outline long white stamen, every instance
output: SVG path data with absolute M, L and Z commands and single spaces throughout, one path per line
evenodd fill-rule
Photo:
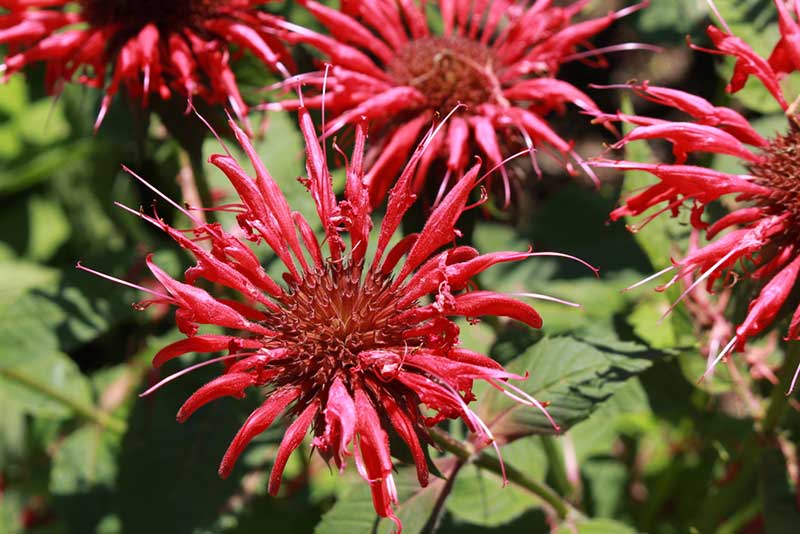
M 328 63 L 326 63 L 324 72 L 322 88 L 321 115 L 321 128 L 322 132 L 326 131 L 326 105 L 325 99 L 327 88 L 327 84 L 329 72 L 331 65 Z M 327 161 L 327 144 L 323 142 L 322 144 L 323 156 L 324 160 Z
M 709 7 L 721 24 L 728 34 L 734 35 L 727 23 L 724 19 L 716 6 L 712 0 L 706 0 Z
M 629 291 L 647 283 L 651 281 L 676 268 L 675 266 L 670 266 L 666 268 L 645 278 L 622 290 L 623 293 Z
M 579 308 L 584 308 L 581 304 L 569 301 L 555 297 L 547 295 L 537 293 L 525 292 L 514 292 L 508 294 L 510 295 L 520 297 L 525 297 L 554 302 L 572 307 Z
M 511 161 L 516 158 L 526 154 L 531 154 L 536 151 L 533 147 L 529 147 L 507 157 L 484 173 L 476 182 L 476 184 L 481 182 L 488 176 L 498 169 L 502 168 L 507 163 Z
M 644 50 L 658 53 L 663 51 L 663 47 L 644 43 L 634 43 L 632 42 L 593 49 L 563 57 L 563 62 L 567 62 L 603 54 L 621 51 L 636 50 Z
M 570 259 L 578 262 L 585 266 L 594 272 L 596 278 L 599 278 L 599 268 L 597 268 L 585 261 L 575 256 L 569 254 L 556 252 L 534 252 L 526 254 L 531 257 L 540 256 L 560 257 Z
M 560 432 L 561 428 L 550 415 L 544 405 L 539 401 L 520 388 L 509 382 L 501 381 L 490 379 L 489 382 L 508 396 L 513 399 L 524 404 L 532 406 L 540 410 L 557 432 Z M 506 387 L 514 391 L 517 395 L 512 394 L 505 389 Z
M 195 107 L 191 101 L 189 101 L 190 108 L 199 119 L 209 130 L 216 139 L 219 142 L 223 149 L 229 157 L 233 158 L 232 154 L 222 139 L 211 125 L 199 111 Z M 229 121 L 233 119 L 226 113 L 228 117 Z
M 714 369 L 719 362 L 720 361 L 731 352 L 738 338 L 737 336 L 734 336 L 726 346 L 722 350 L 717 356 L 707 367 L 706 371 L 698 381 L 698 383 L 706 379 L 706 377 L 711 375 Z
M 125 165 L 122 165 L 123 170 L 131 175 L 167 202 L 185 215 L 194 223 L 198 226 L 203 226 L 206 224 L 200 220 L 170 198 Z
M 451 175 L 451 171 L 452 170 L 448 169 L 445 174 L 440 184 L 433 206 L 434 208 L 437 207 L 443 198 L 448 184 L 450 180 Z
M 739 251 L 734 248 L 713 265 L 712 267 L 707 270 L 685 290 L 681 294 L 670 306 L 665 312 L 659 320 L 659 322 L 666 318 L 666 317 L 688 294 L 706 279 L 732 256 Z
M 800 374 L 800 364 L 799 364 L 793 376 L 789 389 L 786 394 L 787 396 L 791 395 L 795 387 L 797 381 Z
M 236 353 L 215 358 L 198 363 L 170 375 L 149 388 L 145 391 L 139 394 L 139 397 L 145 397 L 170 382 L 199 368 L 203 367 L 222 361 L 235 358 L 239 358 L 244 355 L 248 355 L 253 353 Z
M 149 222 L 155 226 L 160 227 L 159 223 L 153 218 L 139 211 L 129 207 L 117 201 L 116 200 L 113 204 L 118 207 L 148 222 Z
M 76 268 L 90 273 L 94 275 L 137 290 L 148 293 L 163 299 L 172 301 L 173 299 L 167 295 L 157 291 L 132 283 L 83 266 L 80 261 L 76 263 Z

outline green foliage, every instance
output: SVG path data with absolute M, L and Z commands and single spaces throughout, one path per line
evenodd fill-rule
M 216 467 L 240 425 L 269 392 L 255 391 L 244 399 L 219 399 L 179 425 L 174 414 L 188 396 L 216 374 L 212 366 L 192 372 L 142 399 L 137 395 L 162 377 L 201 360 L 190 354 L 156 372 L 149 363 L 159 348 L 184 336 L 175 330 L 173 317 L 156 305 L 141 314 L 129 306 L 143 294 L 75 269 L 76 262 L 137 284 L 149 283 L 144 256 L 153 251 L 159 264 L 177 277 L 191 260 L 157 229 L 114 206 L 114 202 L 157 214 L 176 227 L 189 228 L 190 221 L 120 169 L 124 163 L 177 202 L 185 197 L 176 176 L 186 171 L 224 203 L 237 203 L 236 192 L 207 157 L 225 150 L 193 114 L 184 115 L 185 102 L 154 100 L 150 109 L 133 106 L 121 93 L 98 134 L 92 132 L 101 93 L 68 83 L 57 99 L 42 95 L 44 72 L 32 69 L 0 86 L 0 534 L 140 533 L 247 534 L 266 532 L 389 534 L 395 523 L 376 516 L 368 484 L 352 464 L 342 473 L 321 461 L 309 436 L 289 462 L 279 497 L 268 496 L 265 484 L 284 430 L 282 422 L 255 438 L 228 480 L 219 479 Z M 478 443 L 460 421 L 444 421 L 428 451 L 432 474 L 428 487 L 420 488 L 408 453 L 393 444 L 398 502 L 395 510 L 407 533 L 472 534 L 571 533 L 794 532 L 798 521 L 796 460 L 800 418 L 785 396 L 786 376 L 775 386 L 751 373 L 739 354 L 698 385 L 706 366 L 697 332 L 703 330 L 681 304 L 664 318 L 677 293 L 652 291 L 662 280 L 623 292 L 685 252 L 689 228 L 686 215 L 657 217 L 640 229 L 641 218 L 609 223 L 609 213 L 624 198 L 656 181 L 648 172 L 605 175 L 599 192 L 588 189 L 546 167 L 541 181 L 524 164 L 508 166 L 528 175 L 516 217 L 475 208 L 463 217 L 459 242 L 484 252 L 506 250 L 569 253 L 599 268 L 600 275 L 569 258 L 545 256 L 495 266 L 480 275 L 477 287 L 504 293 L 535 293 L 575 303 L 581 307 L 525 296 L 545 320 L 541 332 L 508 320 L 458 320 L 462 345 L 491 356 L 526 379 L 509 382 L 547 405 L 561 429 L 557 434 L 542 412 L 476 380 L 471 407 L 492 431 L 509 479 L 504 486 L 498 455 L 490 443 Z M 562 77 L 594 97 L 605 111 L 653 110 L 649 103 L 587 86 L 645 77 L 634 70 L 643 65 L 669 68 L 647 74 L 654 83 L 680 87 L 741 110 L 763 136 L 786 132 L 786 117 L 759 83 L 752 81 L 732 97 L 721 91 L 734 66 L 731 57 L 719 60 L 716 74 L 709 63 L 680 65 L 686 37 L 706 47 L 705 25 L 715 20 L 704 1 L 653 0 L 648 8 L 615 23 L 596 46 L 645 41 L 665 46 L 665 54 L 609 53 L 610 70 L 591 70 L 575 63 L 564 67 Z M 293 206 L 320 230 L 311 195 L 297 177 L 305 175 L 303 138 L 291 113 L 250 114 L 257 132 L 255 148 Z M 766 58 L 780 37 L 773 0 L 714 0 L 731 30 Z M 266 98 L 261 88 L 276 81 L 248 52 L 236 61 L 237 77 L 248 102 Z M 615 157 L 600 142 L 614 143 L 582 119 L 580 124 L 552 123 L 570 130 L 581 155 Z M 228 131 L 223 110 L 194 101 L 245 170 L 253 170 Z M 771 369 L 794 357 L 782 342 L 766 338 L 753 343 Z M 664 147 L 642 141 L 626 145 L 626 160 L 654 162 L 670 154 Z M 297 1 L 267 6 L 292 21 L 325 32 Z M 718 156 L 695 162 L 733 173 L 748 173 L 737 158 Z M 253 246 L 264 266 L 279 281 L 282 268 L 266 246 Z M 422 194 L 408 229 L 423 222 L 431 201 Z M 788 99 L 800 92 L 797 74 L 781 81 Z M 236 212 L 217 212 L 206 215 L 231 228 Z M 310 66 L 309 50 L 293 50 L 301 68 Z M 344 172 L 334 169 L 335 191 L 344 189 Z M 609 2 L 595 1 L 589 8 L 604 15 Z M 328 143 L 328 159 L 333 165 L 342 159 Z M 430 24 L 443 23 L 431 1 Z M 348 148 L 352 137 L 343 132 L 336 144 Z M 379 139 L 379 129 L 372 129 L 369 142 Z
M 508 371 L 530 377 L 519 385 L 528 395 L 551 404 L 548 410 L 558 425 L 564 430 L 584 419 L 604 401 L 609 399 L 628 379 L 648 368 L 659 354 L 638 344 L 611 340 L 595 340 L 588 342 L 567 338 L 543 339 L 505 366 Z M 486 392 L 482 400 L 479 413 L 484 420 L 491 422 L 490 426 L 495 434 L 511 439 L 516 439 L 533 434 L 552 433 L 556 431 L 541 412 L 515 402 L 496 390 Z

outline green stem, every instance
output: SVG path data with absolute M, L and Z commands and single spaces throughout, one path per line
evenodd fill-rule
M 746 440 L 740 452 L 733 461 L 740 466 L 735 480 L 720 489 L 718 493 L 710 498 L 704 508 L 708 512 L 704 519 L 704 527 L 701 531 L 714 531 L 719 520 L 727 518 L 752 496 L 756 473 L 764 445 L 775 441 L 775 433 L 789 405 L 789 397 L 787 393 L 794 373 L 800 362 L 800 342 L 789 342 L 784 362 L 777 374 L 778 380 L 772 390 L 763 416 L 757 426 L 757 432 L 751 433 Z
M 545 484 L 539 482 L 512 466 L 505 464 L 505 470 L 506 476 L 509 481 L 531 492 L 551 507 L 557 517 L 562 520 L 572 517 L 580 517 L 582 514 Z M 455 440 L 442 430 L 435 428 L 431 428 L 431 435 L 434 441 L 445 450 L 452 453 L 461 460 L 502 476 L 503 470 L 499 459 L 483 452 L 474 450 L 472 446 Z
M 571 484 L 567 475 L 564 459 L 563 452 L 557 441 L 551 436 L 542 435 L 540 438 L 542 444 L 548 461 L 548 465 L 556 488 L 563 497 L 571 498 L 575 492 L 575 488 Z
M 15 370 L 10 368 L 0 369 L 0 374 L 9 379 L 50 398 L 70 408 L 78 415 L 98 425 L 104 429 L 109 430 L 118 434 L 123 434 L 126 429 L 126 423 L 100 410 L 93 406 L 89 406 L 76 401 L 65 395 L 60 391 Z

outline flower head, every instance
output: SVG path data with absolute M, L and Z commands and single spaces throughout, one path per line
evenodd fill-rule
M 414 457 L 420 483 L 427 484 L 428 474 L 423 447 L 430 441 L 427 428 L 446 418 L 463 418 L 480 448 L 494 443 L 490 430 L 469 407 L 474 379 L 484 380 L 523 403 L 544 410 L 543 406 L 507 380 L 525 378 L 507 372 L 491 358 L 459 346 L 459 329 L 453 317 L 503 316 L 539 329 L 543 321 L 534 308 L 506 294 L 470 289 L 471 278 L 493 265 L 549 253 L 497 252 L 480 255 L 473 247 L 451 245 L 458 233 L 455 226 L 478 179 L 478 163 L 446 194 L 421 231 L 389 244 L 415 199 L 411 186 L 413 174 L 434 132 L 418 147 L 391 193 L 382 224 L 371 241 L 372 221 L 363 169 L 364 130 L 356 126 L 355 150 L 347 168 L 343 200 L 334 195 L 331 176 L 308 111 L 300 108 L 300 123 L 306 144 L 307 187 L 314 200 L 325 239 L 319 240 L 306 218 L 292 208 L 257 155 L 248 137 L 231 121 L 231 127 L 256 171 L 251 178 L 230 154 L 212 156 L 211 162 L 225 173 L 242 198 L 239 209 L 237 235 L 270 246 L 285 268 L 282 284 L 268 276 L 248 245 L 218 224 L 206 224 L 196 218 L 193 230 L 177 230 L 159 218 L 129 210 L 161 229 L 197 258 L 197 264 L 186 271 L 184 282 L 173 279 L 148 258 L 148 265 L 164 290 L 150 291 L 155 297 L 139 304 L 167 303 L 176 307 L 177 326 L 188 337 L 162 349 L 154 358 L 156 368 L 187 352 L 230 352 L 201 364 L 225 361 L 224 373 L 195 392 L 177 412 L 181 422 L 207 403 L 223 396 L 243 397 L 247 388 L 264 388 L 266 399 L 246 420 L 223 457 L 218 473 L 227 477 L 246 445 L 284 413 L 291 421 L 279 449 L 268 485 L 271 494 L 278 492 L 284 465 L 310 428 L 315 449 L 342 469 L 348 456 L 354 456 L 360 474 L 370 485 L 377 513 L 395 519 L 391 504 L 396 500 L 388 436 L 392 432 L 405 442 Z M 240 295 L 240 301 L 216 297 L 201 287 L 203 280 L 228 287 Z M 227 328 L 228 334 L 200 332 L 201 324 Z
M 152 93 L 165 99 L 174 93 L 190 98 L 196 95 L 213 104 L 227 103 L 241 119 L 248 109 L 242 98 L 230 65 L 231 46 L 249 51 L 265 64 L 286 74 L 287 54 L 275 37 L 274 17 L 256 9 L 264 0 L 0 0 L 0 6 L 9 12 L 0 15 L 0 44 L 7 44 L 11 52 L 0 66 L 5 79 L 32 63 L 45 62 L 47 90 L 56 93 L 65 81 L 75 80 L 85 85 L 102 89 L 105 93 L 95 127 L 100 125 L 114 96 L 122 86 L 145 106 Z
M 688 253 L 662 272 L 676 271 L 664 288 L 689 275 L 692 282 L 681 296 L 681 300 L 696 286 L 705 282 L 709 290 L 719 281 L 728 282 L 742 276 L 761 285 L 760 293 L 751 300 L 746 318 L 737 326 L 733 337 L 714 359 L 714 364 L 733 350 L 743 350 L 746 341 L 772 325 L 797 284 L 800 267 L 800 125 L 794 109 L 784 99 L 779 82 L 783 75 L 800 67 L 792 58 L 800 58 L 800 46 L 794 36 L 800 33 L 796 18 L 800 13 L 800 4 L 795 4 L 794 16 L 781 0 L 776 0 L 782 37 L 768 60 L 757 55 L 744 40 L 711 25 L 707 31 L 716 49 L 708 52 L 733 56 L 736 60 L 734 73 L 728 88 L 729 93 L 739 90 L 751 74 L 759 79 L 786 112 L 787 120 L 786 130 L 769 138 L 762 137 L 741 114 L 727 107 L 716 107 L 703 98 L 678 90 L 642 84 L 629 86 L 644 98 L 684 113 L 688 117 L 683 122 L 620 114 L 602 116 L 603 120 L 614 118 L 636 125 L 617 145 L 622 146 L 632 141 L 658 139 L 671 143 L 676 162 L 670 164 L 641 163 L 626 161 L 598 160 L 595 165 L 626 170 L 643 170 L 658 178 L 658 182 L 626 199 L 610 216 L 614 220 L 627 216 L 638 216 L 653 208 L 658 209 L 646 219 L 645 223 L 665 212 L 677 215 L 682 207 L 689 206 L 691 227 L 705 232 L 708 243 L 690 249 Z M 688 156 L 704 153 L 723 154 L 737 158 L 748 173 L 734 174 L 687 163 Z M 736 202 L 731 212 L 710 224 L 704 219 L 708 206 L 724 197 Z M 791 321 L 787 338 L 800 339 L 800 311 L 799 307 Z
M 597 180 L 569 142 L 557 134 L 544 118 L 552 112 L 563 110 L 568 102 L 585 111 L 596 111 L 597 105 L 577 87 L 556 78 L 562 64 L 608 51 L 639 46 L 629 44 L 602 50 L 577 51 L 615 20 L 639 8 L 642 4 L 593 20 L 578 22 L 573 20 L 588 2 L 584 0 L 571 2 L 565 7 L 552 6 L 550 1 L 518 2 L 507 0 L 488 2 L 466 2 L 438 1 L 435 9 L 423 2 L 384 0 L 343 2 L 341 11 L 311 0 L 301 2 L 332 33 L 329 37 L 284 21 L 280 25 L 290 31 L 289 38 L 312 45 L 327 57 L 333 68 L 297 76 L 305 84 L 322 88 L 318 96 L 304 100 L 307 106 L 321 107 L 335 117 L 324 134 L 329 135 L 366 117 L 374 122 L 379 141 L 367 155 L 367 179 L 372 205 L 380 204 L 429 122 L 437 115 L 444 116 L 460 105 L 445 133 L 421 160 L 413 188 L 419 192 L 431 165 L 438 162 L 445 178 L 440 187 L 440 194 L 463 174 L 473 153 L 482 153 L 490 165 L 501 170 L 506 204 L 510 194 L 510 183 L 503 163 L 515 147 L 546 150 L 572 172 L 571 160 L 578 163 L 593 180 Z M 300 105 L 299 99 L 264 105 L 270 109 L 292 109 Z M 439 14 L 442 30 L 433 28 L 427 17 L 431 8 Z

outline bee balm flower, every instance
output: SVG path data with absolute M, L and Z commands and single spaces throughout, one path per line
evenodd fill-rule
M 188 98 L 197 95 L 212 104 L 228 103 L 240 119 L 248 112 L 230 67 L 230 47 L 235 46 L 249 51 L 266 65 L 287 74 L 283 63 L 288 56 L 267 28 L 274 25 L 272 15 L 256 10 L 265 0 L 0 0 L 0 6 L 8 12 L 0 15 L 0 43 L 8 46 L 11 52 L 0 66 L 5 78 L 36 62 L 45 62 L 47 90 L 51 92 L 58 91 L 62 82 L 74 80 L 106 91 L 95 126 L 101 123 L 114 95 L 123 85 L 130 95 L 146 104 L 151 93 L 166 99 L 174 92 Z
M 447 172 L 439 190 L 444 190 L 463 174 L 473 153 L 482 153 L 490 165 L 501 169 L 506 204 L 510 194 L 510 184 L 503 163 L 514 147 L 542 148 L 572 171 L 570 159 L 583 167 L 592 179 L 597 180 L 569 142 L 554 131 L 544 117 L 570 103 L 585 111 L 596 111 L 596 105 L 584 92 L 556 77 L 562 64 L 608 51 L 639 47 L 632 43 L 602 50 L 577 51 L 615 20 L 639 8 L 642 4 L 593 20 L 578 22 L 573 20 L 588 2 L 581 0 L 559 8 L 544 0 L 532 4 L 506 0 L 490 2 L 424 2 L 380 0 L 342 2 L 342 11 L 311 0 L 300 2 L 332 33 L 329 37 L 287 22 L 279 23 L 290 32 L 288 38 L 310 44 L 324 54 L 333 65 L 329 73 L 322 71 L 298 75 L 306 86 L 327 87 L 318 97 L 304 99 L 307 106 L 323 107 L 335 117 L 324 134 L 329 135 L 366 117 L 376 123 L 372 130 L 381 140 L 368 154 L 366 179 L 373 205 L 380 204 L 433 116 L 446 115 L 458 105 L 463 105 L 450 122 L 446 132 L 422 159 L 413 188 L 420 191 L 429 167 L 436 161 Z M 264 105 L 267 109 L 295 109 L 301 102 L 297 100 Z M 435 29 L 427 19 L 429 11 L 437 13 L 442 29 Z
M 290 424 L 281 443 L 269 480 L 269 492 L 277 493 L 286 461 L 309 430 L 313 432 L 314 448 L 342 469 L 348 456 L 354 456 L 358 470 L 371 487 L 376 512 L 399 523 L 391 508 L 396 499 L 388 435 L 394 434 L 404 441 L 413 455 L 420 484 L 427 484 L 428 474 L 423 448 L 430 440 L 427 428 L 447 418 L 462 418 L 481 447 L 494 442 L 490 430 L 470 408 L 473 380 L 484 380 L 523 403 L 544 410 L 542 405 L 507 380 L 525 378 L 508 373 L 493 359 L 460 346 L 454 317 L 503 316 L 539 329 L 543 320 L 533 307 L 510 296 L 486 290 L 469 290 L 472 277 L 493 265 L 549 253 L 497 252 L 480 255 L 473 247 L 451 245 L 458 233 L 455 226 L 478 179 L 479 164 L 472 167 L 432 212 L 422 230 L 389 244 L 415 199 L 411 186 L 412 176 L 433 134 L 418 148 L 390 194 L 385 215 L 367 254 L 373 224 L 363 169 L 364 130 L 357 125 L 354 152 L 347 168 L 344 199 L 338 200 L 333 192 L 331 175 L 308 112 L 300 108 L 300 125 L 306 142 L 308 178 L 305 182 L 314 200 L 325 239 L 319 240 L 308 221 L 291 207 L 244 134 L 231 120 L 231 126 L 256 172 L 251 178 L 231 155 L 213 155 L 210 161 L 225 173 L 241 197 L 238 234 L 271 247 L 286 269 L 282 284 L 268 276 L 249 247 L 219 225 L 196 220 L 194 229 L 180 232 L 159 219 L 130 210 L 163 230 L 197 258 L 197 264 L 186 271 L 184 281 L 174 280 L 148 258 L 148 265 L 163 289 L 141 304 L 166 303 L 175 306 L 178 327 L 188 337 L 162 349 L 154 358 L 156 368 L 187 352 L 231 352 L 207 362 L 225 361 L 223 374 L 196 391 L 177 412 L 181 422 L 207 403 L 224 396 L 243 397 L 247 388 L 261 388 L 266 399 L 245 422 L 222 458 L 219 474 L 227 477 L 246 445 L 284 413 Z M 218 298 L 199 286 L 202 279 L 232 289 L 242 297 L 236 301 Z M 227 328 L 227 334 L 200 333 L 200 324 Z
M 787 114 L 786 130 L 766 139 L 756 132 L 745 117 L 728 107 L 716 107 L 702 98 L 682 91 L 643 84 L 630 86 L 647 100 L 684 112 L 686 121 L 669 121 L 641 116 L 605 115 L 603 119 L 615 118 L 634 124 L 635 128 L 620 141 L 618 147 L 635 140 L 660 139 L 672 144 L 675 163 L 663 164 L 600 160 L 595 165 L 626 170 L 643 170 L 654 175 L 659 181 L 626 199 L 611 215 L 613 221 L 625 216 L 637 216 L 657 207 L 645 222 L 667 211 L 676 216 L 684 205 L 689 204 L 691 211 L 690 223 L 694 228 L 705 231 L 708 243 L 693 249 L 660 274 L 675 270 L 674 276 L 665 287 L 692 273 L 699 273 L 680 299 L 704 281 L 710 290 L 716 281 L 744 277 L 760 284 L 760 292 L 751 300 L 746 317 L 736 329 L 734 336 L 712 361 L 709 369 L 733 350 L 743 350 L 746 341 L 771 326 L 795 289 L 800 271 L 800 125 L 794 104 L 790 107 L 781 92 L 779 82 L 783 74 L 800 68 L 800 46 L 794 37 L 800 33 L 796 19 L 800 13 L 800 4 L 795 3 L 794 14 L 780 0 L 776 0 L 782 37 L 768 60 L 760 57 L 743 40 L 711 25 L 707 31 L 716 49 L 711 53 L 731 55 L 736 59 L 735 70 L 727 91 L 734 92 L 742 87 L 749 76 L 757 77 Z M 689 155 L 714 152 L 738 158 L 748 173 L 735 174 L 685 163 Z M 711 224 L 702 219 L 708 205 L 724 197 L 738 201 L 734 210 Z M 800 339 L 800 311 L 799 307 L 792 318 L 787 338 Z

